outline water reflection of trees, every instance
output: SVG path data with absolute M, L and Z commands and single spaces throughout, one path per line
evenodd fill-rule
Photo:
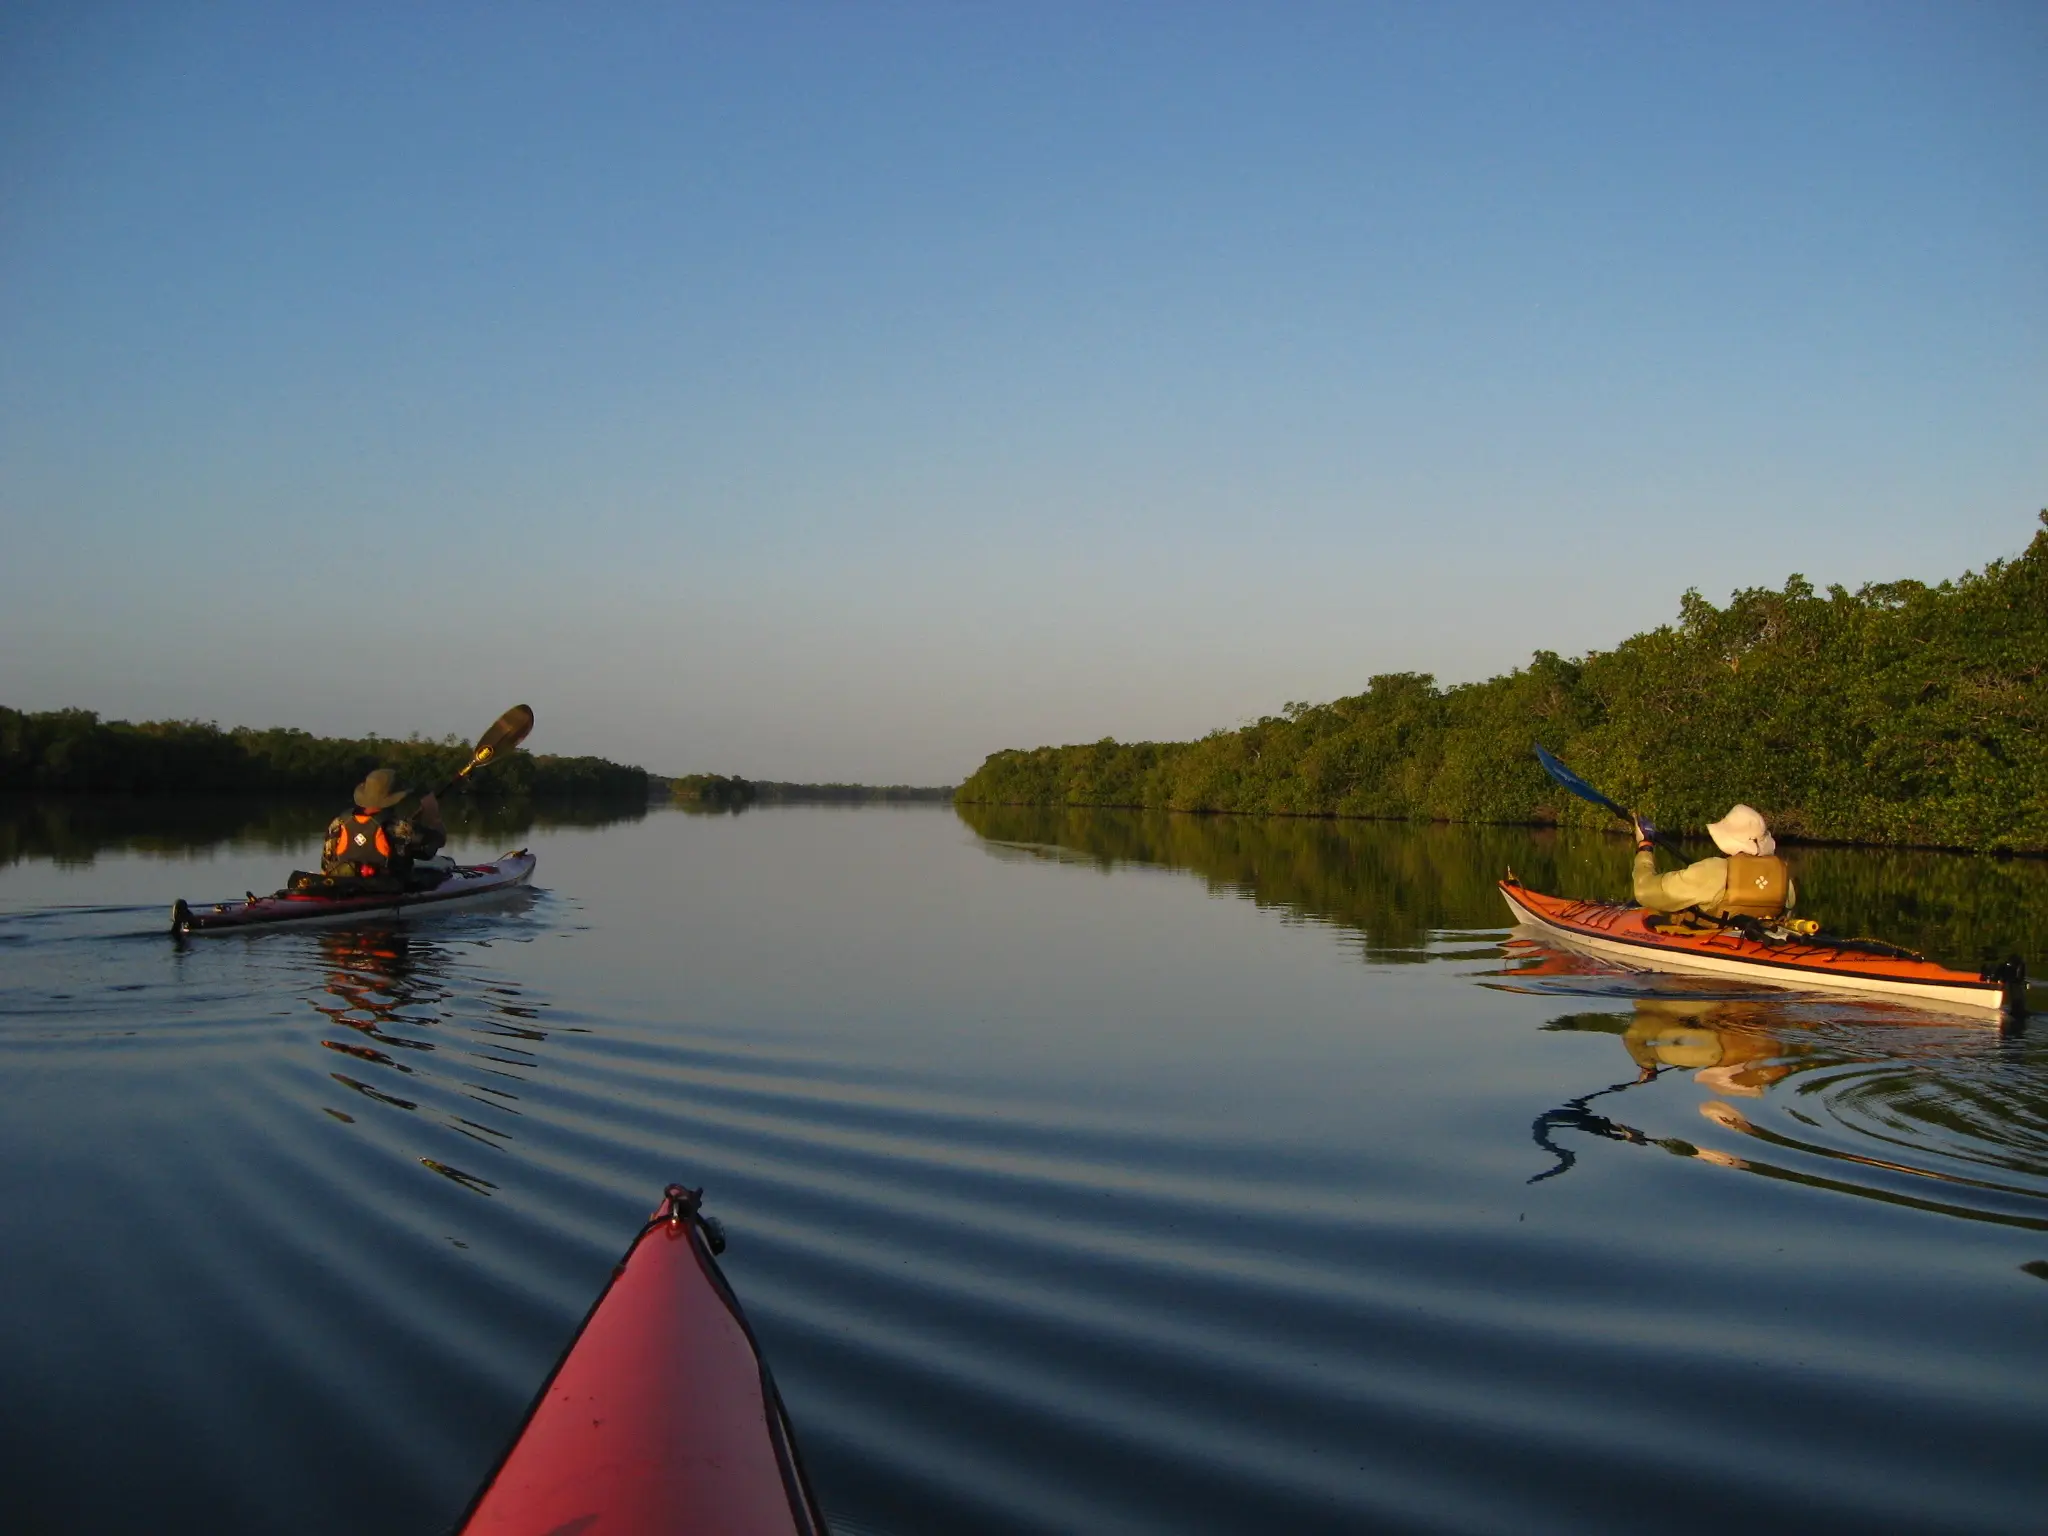
M 1662 1151 L 1731 1170 L 1974 1221 L 2048 1231 L 2048 1030 L 2009 1036 L 1882 1003 L 1828 1003 L 1772 992 L 1616 973 L 1598 962 L 1510 941 L 1510 967 L 1485 973 L 1488 986 L 1582 995 L 1589 999 L 1545 1029 L 1616 1036 L 1618 1072 L 1536 1118 L 1531 1130 L 1552 1162 L 1532 1175 L 1537 1182 L 1568 1172 L 1587 1145 L 1607 1141 Z M 1588 896 L 1624 891 L 1630 850 L 1625 840 L 1541 829 L 962 805 L 958 813 L 998 857 L 1055 859 L 1107 871 L 1127 865 L 1188 871 L 1219 892 L 1359 933 L 1370 959 L 1474 958 L 1473 933 L 1508 926 L 1495 881 L 1510 866 L 1533 886 Z M 2037 975 L 2048 970 L 2048 862 L 1930 853 L 1804 846 L 1793 850 L 1804 901 L 1834 927 L 1876 934 L 1965 963 L 1983 952 L 2024 952 Z M 1685 1077 L 1701 1092 L 1686 1125 L 1649 1129 L 1673 1101 L 1647 1083 Z M 1617 988 L 1632 996 L 1628 1012 L 1613 1011 Z
M 957 814 L 995 850 L 1021 857 L 1073 858 L 1107 870 L 1126 864 L 1180 869 L 1260 905 L 1355 930 L 1377 960 L 1424 959 L 1422 948 L 1443 933 L 1503 928 L 1508 921 L 1495 883 L 1509 866 L 1532 887 L 1583 896 L 1620 895 L 1627 889 L 1630 848 L 1625 838 L 1541 828 L 1424 824 L 1309 818 L 1211 816 L 1164 812 L 961 805 Z M 1855 848 L 1790 848 L 1806 908 L 1837 931 L 1878 935 L 1960 965 L 2019 951 L 2037 976 L 2048 975 L 2048 860 Z
M 957 814 L 991 845 L 1023 857 L 1074 857 L 1107 872 L 1123 864 L 1186 870 L 1216 891 L 1239 895 L 1264 907 L 1352 929 L 1364 938 L 1368 955 L 1381 961 L 1421 960 L 1424 948 L 1444 932 L 1505 927 L 1505 912 L 1496 883 L 1509 864 L 1532 883 L 1595 882 L 1602 840 L 1541 829 L 1407 824 L 1306 818 L 1221 817 L 1159 812 L 961 805 Z
M 173 856 L 222 847 L 237 851 L 270 851 L 298 858 L 314 847 L 340 804 L 297 800 L 182 800 L 104 796 L 0 800 L 0 867 L 39 859 L 65 866 L 86 866 L 102 853 L 125 852 Z M 453 842 L 516 840 L 532 831 L 558 827 L 601 827 L 646 816 L 646 801 L 533 802 L 514 800 L 472 801 L 454 796 L 446 807 Z

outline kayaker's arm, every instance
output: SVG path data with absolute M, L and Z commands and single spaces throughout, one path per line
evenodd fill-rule
M 423 796 L 413 815 L 394 824 L 392 831 L 400 848 L 407 857 L 415 859 L 432 858 L 446 844 L 446 831 L 437 796 L 430 792 Z
M 1633 868 L 1633 897 L 1638 904 L 1655 912 L 1674 912 L 1716 901 L 1725 892 L 1727 884 L 1727 860 L 1717 857 L 1700 860 L 1681 870 L 1665 873 L 1657 872 L 1653 851 L 1646 847 L 1636 853 Z

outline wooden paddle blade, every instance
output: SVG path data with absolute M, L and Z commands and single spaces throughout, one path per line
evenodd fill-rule
M 513 707 L 500 717 L 478 742 L 470 768 L 477 767 L 517 747 L 533 729 L 535 718 L 533 710 L 528 706 L 522 704 Z

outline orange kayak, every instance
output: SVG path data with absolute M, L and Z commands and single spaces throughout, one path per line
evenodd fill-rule
M 1516 919 L 1549 940 L 1633 969 L 1704 972 L 1776 986 L 1881 995 L 1907 1002 L 2025 1016 L 2026 971 L 2018 957 L 1985 972 L 1956 971 L 1887 945 L 1817 936 L 1772 938 L 1765 930 L 1723 926 L 1696 932 L 1631 903 L 1574 900 L 1531 891 L 1509 876 L 1499 887 Z
M 511 1446 L 475 1499 L 458 1531 L 469 1536 L 823 1536 L 825 1524 L 803 1473 L 783 1406 L 744 1316 L 713 1255 L 723 1242 L 698 1212 L 701 1192 L 670 1185 L 662 1205 L 639 1233 L 531 1407 Z

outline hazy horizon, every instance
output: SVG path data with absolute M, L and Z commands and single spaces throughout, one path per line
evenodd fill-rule
M 2047 12 L 2038 7 L 1363 7 L 698 8 L 595 17 L 575 10 L 371 6 L 333 15 L 238 4 L 125 9 L 26 3 L 0 17 L 0 702 L 355 735 L 472 735 L 515 699 L 537 708 L 536 749 L 788 782 L 958 783 L 993 749 L 1100 739 L 1184 739 L 1407 669 L 1465 682 L 1673 621 L 1682 590 L 1952 577 L 2023 549 L 2048 498 Z
M 858 779 L 831 773 L 804 779 L 798 779 L 748 772 L 744 765 L 721 767 L 693 763 L 683 767 L 641 762 L 634 764 L 660 777 L 679 778 L 690 774 L 711 773 L 734 776 L 759 783 L 816 786 L 843 784 L 876 787 L 956 787 L 981 763 L 978 759 L 967 771 L 945 779 L 907 780 Z M 1175 738 L 1151 738 L 1119 736 L 1114 731 L 1091 737 L 1059 741 L 1007 742 L 1009 748 L 1032 748 L 1046 746 L 1083 745 L 1109 738 L 1125 743 L 1153 740 L 1193 740 L 1206 733 L 1206 729 L 1226 729 L 1251 722 L 1258 715 L 1247 715 L 1237 720 L 1195 730 Z M 371 725 L 358 730 L 333 732 L 341 736 L 377 737 L 389 740 L 401 740 L 413 734 L 436 739 L 441 735 L 467 740 L 476 733 L 458 730 L 442 733 L 417 730 L 398 732 L 381 730 Z M 556 742 L 542 746 L 530 746 L 531 750 L 568 756 L 589 755 L 592 749 L 565 742 Z M 248 727 L 258 729 L 278 727 L 293 728 L 289 722 L 215 719 L 207 723 L 228 728 Z M 94 710 L 103 720 L 124 719 L 136 722 L 183 718 L 141 714 L 117 717 L 102 711 Z M 1478 680 L 1469 678 L 1446 678 L 1436 674 L 1438 685 L 1447 687 Z M 1278 714 L 1286 700 L 1261 708 L 1259 714 Z M 46 707 L 92 709 L 92 705 L 70 702 Z M 1323 704 L 1343 695 L 1334 695 L 1329 698 L 1317 698 L 1304 701 L 1313 704 Z M 0 699 L 0 707 L 21 707 L 5 699 Z M 1612 649 L 1611 644 L 1592 647 L 1594 651 Z M 1362 678 L 1360 686 L 1350 692 L 1364 692 Z M 1981 570 L 1987 562 L 1981 562 L 1972 570 Z M 1934 582 L 1953 578 L 1934 577 Z M 1626 637 L 1616 637 L 1615 643 Z M 1413 669 L 1428 672 L 1427 668 Z

